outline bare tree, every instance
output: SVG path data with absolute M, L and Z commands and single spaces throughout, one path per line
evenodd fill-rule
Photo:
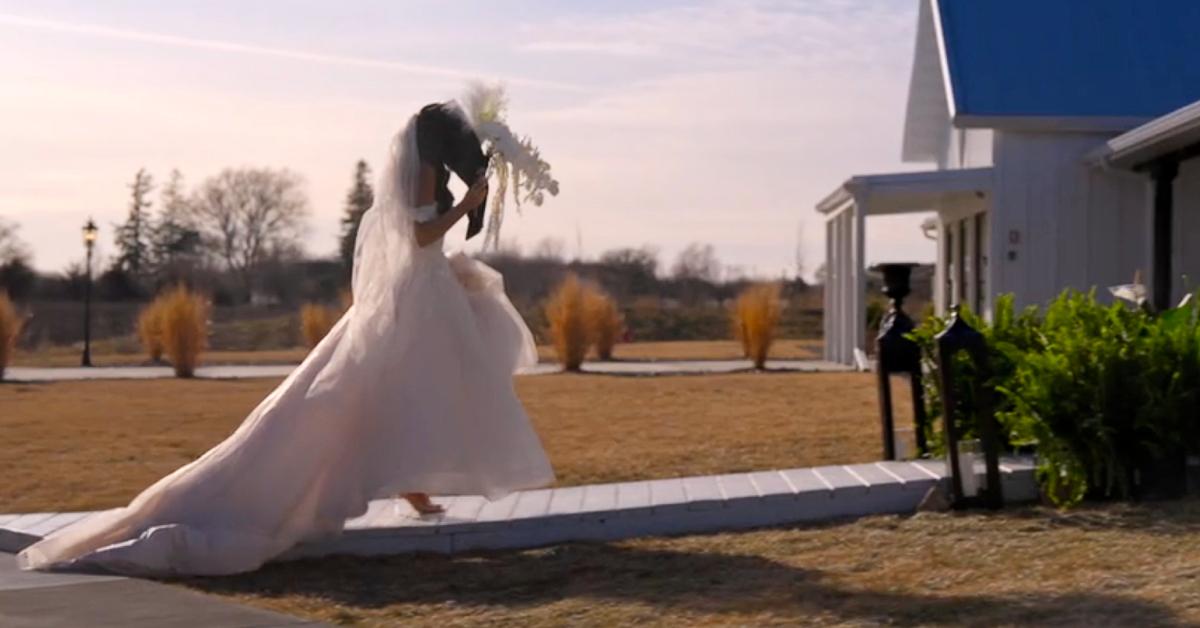
M 531 257 L 538 259 L 556 261 L 563 261 L 565 256 L 565 243 L 560 239 L 548 237 L 539 241 L 533 248 L 531 252 Z
M 12 222 L 0 217 L 0 265 L 6 265 L 18 261 L 27 262 L 30 255 L 28 248 L 18 235 L 18 225 Z
M 194 193 L 188 207 L 192 220 L 201 233 L 204 244 L 228 269 L 239 277 L 248 294 L 252 289 L 255 272 L 261 263 L 278 251 L 298 247 L 309 208 L 308 200 L 302 189 L 302 181 L 298 175 L 286 170 L 256 169 L 228 169 L 206 180 Z
M 17 224 L 0 219 L 0 294 L 6 293 L 14 299 L 24 299 L 31 292 L 36 279 L 36 274 L 30 265 L 30 251 L 23 241 L 17 235 Z
M 720 281 L 722 266 L 716 255 L 714 247 L 710 244 L 691 243 L 677 257 L 672 270 L 673 276 L 677 279 L 685 279 L 706 281 L 712 283 L 716 283 Z
M 619 267 L 635 267 L 645 274 L 652 278 L 657 274 L 658 266 L 658 251 L 650 245 L 646 245 L 640 248 L 620 248 L 607 251 L 601 254 L 600 259 L 601 263 L 607 264 Z

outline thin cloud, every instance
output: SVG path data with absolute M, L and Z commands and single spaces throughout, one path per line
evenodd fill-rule
M 655 54 L 659 51 L 656 47 L 631 41 L 567 41 L 542 41 L 529 43 L 518 46 L 518 50 L 525 52 L 552 53 L 577 53 L 619 56 L 646 56 Z
M 238 54 L 247 54 L 321 63 L 372 68 L 460 80 L 478 79 L 479 73 L 451 68 L 343 55 L 255 45 L 214 39 L 187 37 L 166 34 L 116 28 L 95 24 L 73 23 L 0 13 L 0 24 L 39 30 L 60 32 L 166 46 L 190 48 Z M 585 87 L 573 84 L 520 77 L 499 77 L 508 84 L 581 92 L 591 91 Z

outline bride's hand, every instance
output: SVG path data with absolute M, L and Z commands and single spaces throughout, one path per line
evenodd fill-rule
M 462 203 L 466 208 L 473 209 L 477 207 L 486 200 L 488 189 L 488 181 L 486 176 L 482 176 L 473 184 L 470 187 L 464 196 Z

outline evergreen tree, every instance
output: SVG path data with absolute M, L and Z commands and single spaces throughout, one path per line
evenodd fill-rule
M 370 170 L 368 165 L 364 160 L 360 160 L 356 163 L 352 187 L 346 197 L 345 214 L 341 220 L 342 224 L 342 233 L 340 237 L 340 254 L 344 266 L 348 272 L 353 264 L 354 249 L 359 225 L 363 214 L 370 208 L 373 202 L 373 191 L 369 182 Z
M 151 174 L 140 168 L 130 186 L 131 196 L 129 215 L 124 224 L 115 227 L 115 237 L 118 254 L 113 267 L 126 273 L 134 280 L 139 280 L 148 268 L 150 259 L 149 242 L 151 231 L 149 212 L 151 204 L 149 196 L 153 186 Z
M 173 170 L 166 185 L 161 190 L 159 214 L 150 235 L 150 255 L 153 261 L 154 273 L 161 284 L 182 278 L 196 261 L 200 243 L 199 234 L 189 214 L 189 208 L 183 184 L 183 175 L 177 170 Z

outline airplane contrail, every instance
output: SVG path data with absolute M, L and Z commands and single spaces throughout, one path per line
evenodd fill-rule
M 213 39 L 186 37 L 167 34 L 116 28 L 95 24 L 73 23 L 0 13 L 0 24 L 33 29 L 72 33 L 90 36 L 169 46 L 200 49 L 221 52 L 249 54 L 328 64 L 374 68 L 420 75 L 469 80 L 479 78 L 477 73 L 445 67 L 291 49 L 270 47 Z M 573 84 L 520 77 L 498 77 L 501 81 L 514 85 L 522 85 L 568 91 L 590 91 L 585 87 Z

